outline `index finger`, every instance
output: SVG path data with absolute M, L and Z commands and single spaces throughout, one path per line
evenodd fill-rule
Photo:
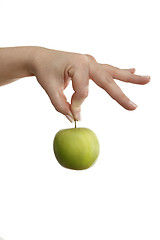
M 75 70 L 75 71 L 72 77 L 72 82 L 73 90 L 75 91 L 73 95 L 72 94 L 71 103 L 71 107 L 72 113 L 74 117 L 75 120 L 79 120 L 81 119 L 80 114 L 81 109 L 81 105 L 85 99 L 88 95 L 89 82 L 88 69 L 78 69 L 80 70 Z

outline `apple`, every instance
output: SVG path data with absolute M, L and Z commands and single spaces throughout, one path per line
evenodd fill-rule
M 54 152 L 57 160 L 63 167 L 76 170 L 81 170 L 86 169 L 93 165 L 95 162 L 99 154 L 99 143 L 97 138 L 94 132 L 91 130 L 87 128 L 78 128 L 74 127 L 76 128 L 64 129 L 60 130 L 55 136 L 53 144 Z

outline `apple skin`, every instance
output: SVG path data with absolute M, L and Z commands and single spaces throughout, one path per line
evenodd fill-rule
M 55 136 L 53 145 L 54 151 L 56 158 L 61 165 L 66 168 L 77 170 L 81 170 L 86 169 L 93 165 L 95 162 L 99 154 L 99 143 L 97 137 L 93 131 L 87 128 L 71 128 L 69 129 L 63 129 L 58 132 Z

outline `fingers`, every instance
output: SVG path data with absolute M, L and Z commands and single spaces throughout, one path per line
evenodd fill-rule
M 73 95 L 72 94 L 71 103 L 71 109 L 73 116 L 75 120 L 80 120 L 81 118 L 80 113 L 81 109 L 81 105 L 85 99 L 88 95 L 89 81 L 88 67 L 84 67 L 83 69 L 79 69 L 75 71 L 72 75 L 72 82 L 73 90 L 75 91 Z
M 81 105 L 85 99 L 88 95 L 88 87 L 89 83 L 88 68 L 83 67 L 85 68 L 76 70 L 77 69 L 67 74 L 72 78 L 72 82 L 73 90 L 75 91 L 71 99 L 71 105 L 68 103 L 66 98 L 63 92 L 62 87 L 61 89 L 58 85 L 56 86 L 50 86 L 46 88 L 45 89 L 52 103 L 57 111 L 63 114 L 67 117 L 70 122 L 72 122 L 75 120 L 79 120 L 81 119 L 80 114 L 81 109 Z
M 141 85 L 148 83 L 150 80 L 150 76 L 142 76 L 134 74 L 135 70 L 135 69 L 131 68 L 133 69 L 124 69 L 114 68 L 112 77 L 115 79 L 122 80 L 120 81 L 128 82 L 136 84 L 143 84 Z
M 95 63 L 94 65 L 90 67 L 91 71 L 90 75 L 92 80 L 99 86 L 105 90 L 108 94 L 122 106 L 126 109 L 128 110 L 132 110 L 136 109 L 137 105 L 130 100 L 122 91 L 118 85 L 117 85 L 113 79 L 117 79 L 122 81 L 127 82 L 138 84 L 145 84 L 149 82 L 151 77 L 147 76 L 143 76 L 135 75 L 135 70 L 134 68 L 128 69 L 121 69 L 105 64 L 99 64 Z
M 105 80 L 101 82 L 101 87 L 115 100 L 122 106 L 126 109 L 129 110 L 135 110 L 137 106 L 137 105 L 130 100 L 123 92 L 120 88 L 114 81 L 111 77 L 110 81 L 106 80 Z
M 111 75 L 107 71 L 103 71 L 101 67 L 101 65 L 95 65 L 90 75 L 92 80 L 100 87 L 105 90 L 108 94 L 122 106 L 126 109 L 129 110 L 135 110 L 137 106 L 137 105 L 130 100 L 122 91 L 118 85 L 116 84 Z M 133 74 L 135 70 L 133 69 L 129 69 L 130 73 Z

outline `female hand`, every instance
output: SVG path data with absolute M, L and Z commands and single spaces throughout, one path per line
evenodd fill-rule
M 133 110 L 138 106 L 134 103 L 126 96 L 115 82 L 114 79 L 117 79 L 126 82 L 137 84 L 145 84 L 149 82 L 150 78 L 149 76 L 143 76 L 135 75 L 135 68 L 127 69 L 120 69 L 107 64 L 103 64 L 97 63 L 95 59 L 91 56 L 86 54 L 86 55 L 75 53 L 66 52 L 60 51 L 37 47 L 35 56 L 34 60 L 34 64 L 33 73 L 37 78 L 37 79 L 40 84 L 44 89 L 48 95 L 52 103 L 57 111 L 65 115 L 71 122 L 74 120 L 80 120 L 81 105 L 85 99 L 88 95 L 89 79 L 92 79 L 97 85 L 103 89 L 115 100 L 123 107 L 128 110 Z M 71 99 L 71 104 L 67 102 L 66 98 L 63 92 L 69 83 L 71 79 L 74 92 Z

